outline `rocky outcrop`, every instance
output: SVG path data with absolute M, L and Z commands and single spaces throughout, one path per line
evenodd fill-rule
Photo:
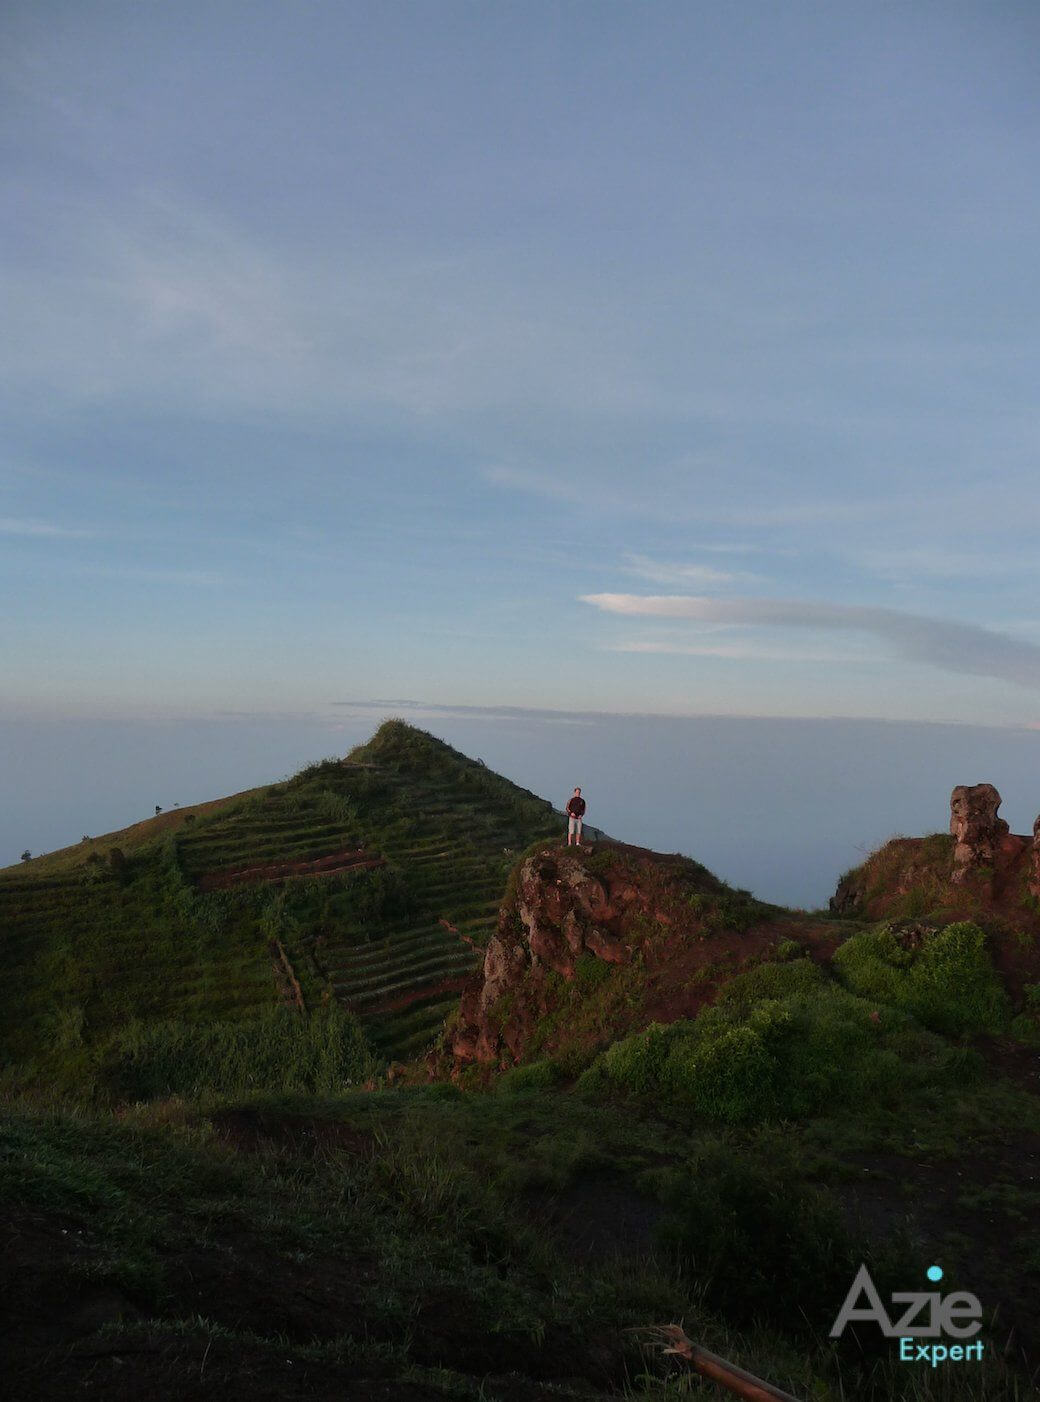
M 983 783 L 969 786 L 959 785 L 953 789 L 950 802 L 951 813 L 950 831 L 955 841 L 951 879 L 954 883 L 963 882 L 982 867 L 994 870 L 1004 837 L 1009 834 L 1009 824 L 996 816 L 1002 800 L 994 785 Z
M 516 1056 L 523 1033 L 520 1016 L 501 1015 L 503 997 L 523 984 L 527 995 L 535 997 L 550 973 L 571 981 L 579 958 L 586 953 L 609 963 L 622 964 L 631 958 L 631 946 L 623 937 L 627 915 L 642 904 L 639 890 L 629 881 L 598 876 L 589 870 L 588 859 L 577 849 L 546 849 L 524 860 L 517 875 L 515 893 L 502 907 L 496 932 L 488 944 L 481 974 L 463 993 L 458 1020 L 450 1039 L 450 1049 L 456 1060 L 497 1061 L 504 1052 Z
M 936 833 L 924 838 L 894 837 L 874 852 L 862 865 L 843 875 L 829 904 L 833 914 L 874 920 L 917 915 L 923 910 L 974 920 L 997 914 L 1019 925 L 1029 911 L 1031 925 L 1040 913 L 1040 817 L 1034 825 L 1032 836 L 1010 833 L 1008 823 L 998 816 L 1002 796 L 991 783 L 956 786 L 951 793 L 949 835 Z
M 865 896 L 863 874 L 864 868 L 856 868 L 844 874 L 839 880 L 835 893 L 829 900 L 829 909 L 832 914 L 845 917 L 858 915 Z

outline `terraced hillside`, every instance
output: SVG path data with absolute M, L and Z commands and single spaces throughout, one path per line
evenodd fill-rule
M 235 1019 L 271 1005 L 281 988 L 310 1008 L 332 998 L 358 1014 L 378 1051 L 399 1059 L 421 1052 L 436 1034 L 493 926 L 506 875 L 519 849 L 561 828 L 552 806 L 428 735 L 400 722 L 389 722 L 346 760 L 323 760 L 290 780 L 199 812 L 158 818 L 150 841 L 147 822 L 133 830 L 136 845 L 116 846 L 103 839 L 0 873 L 0 951 L 6 975 L 0 983 L 0 1054 L 9 1062 L 28 1058 L 84 1067 L 132 1018 Z
M 424 733 L 392 721 L 345 761 L 326 761 L 248 804 L 247 811 L 225 813 L 177 839 L 178 862 L 187 878 L 202 888 L 247 863 L 270 863 L 268 879 L 258 872 L 259 884 L 285 883 L 267 907 L 267 925 L 289 950 L 305 992 L 314 998 L 326 990 L 361 1018 L 378 1050 L 401 1059 L 424 1049 L 451 1009 L 493 926 L 506 875 L 519 849 L 561 827 L 551 806 Z M 332 862 L 322 871 L 283 877 L 280 865 Z

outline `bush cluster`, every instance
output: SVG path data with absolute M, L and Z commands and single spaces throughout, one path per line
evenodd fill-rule
M 555 1060 L 542 1060 L 512 1068 L 501 1076 L 497 1084 L 497 1090 L 508 1092 L 549 1088 L 558 1084 L 564 1077 L 564 1070 Z
M 766 963 L 732 981 L 714 1006 L 702 1010 L 696 1019 L 651 1026 L 608 1047 L 582 1080 L 590 1089 L 604 1079 L 621 1089 L 658 1095 L 685 1105 L 710 1118 L 729 1123 L 750 1123 L 777 1118 L 799 1118 L 866 1097 L 889 1096 L 918 1081 L 927 1062 L 939 1067 L 954 1054 L 897 1009 L 881 1009 L 835 985 L 807 958 L 783 964 Z
M 856 993 L 907 1010 L 924 1025 L 946 1035 L 1002 1031 L 1008 1024 L 1011 1007 L 986 951 L 984 932 L 972 922 L 959 922 L 938 930 L 924 932 L 918 947 L 912 948 L 899 940 L 898 931 L 888 924 L 852 937 L 835 952 L 834 965 L 848 987 Z

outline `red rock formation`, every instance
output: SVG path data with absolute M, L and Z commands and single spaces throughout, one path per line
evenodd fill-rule
M 519 871 L 515 899 L 503 905 L 496 933 L 487 945 L 482 976 L 463 992 L 458 1021 L 451 1037 L 451 1052 L 459 1060 L 496 1061 L 503 1050 L 518 1052 L 519 1029 L 507 1020 L 501 1025 L 489 1012 L 503 995 L 523 982 L 536 986 L 552 971 L 570 981 L 578 959 L 586 951 L 610 963 L 627 963 L 632 953 L 622 934 L 623 916 L 641 898 L 637 888 L 629 883 L 616 881 L 613 889 L 587 870 L 587 860 L 581 853 L 547 849 L 525 860 Z
M 1040 816 L 1037 817 L 1033 829 L 1032 852 L 1032 872 L 1029 887 L 1031 894 L 1040 900 Z
M 557 1067 L 578 1066 L 609 1042 L 649 1024 L 696 1016 L 729 978 L 775 950 L 780 941 L 796 941 L 819 960 L 829 959 L 838 941 L 834 924 L 764 906 L 744 892 L 734 892 L 704 867 L 689 858 L 610 841 L 598 843 L 592 855 L 573 847 L 547 847 L 521 860 L 511 877 L 494 934 L 485 951 L 482 969 L 469 977 L 442 1044 L 427 1055 L 425 1069 L 431 1080 L 473 1071 L 476 1083 L 486 1083 L 496 1072 L 538 1057 L 557 1061 Z
M 1001 803 L 1000 794 L 992 784 L 984 783 L 970 786 L 960 785 L 953 789 L 950 802 L 951 810 L 950 831 L 955 840 L 951 880 L 955 883 L 966 881 L 972 873 L 980 868 L 994 868 L 1004 839 L 1009 833 L 1009 824 L 996 816 Z

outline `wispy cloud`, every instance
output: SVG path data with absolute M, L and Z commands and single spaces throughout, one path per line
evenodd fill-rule
M 330 703 L 333 707 L 346 708 L 370 718 L 384 719 L 389 716 L 408 717 L 413 719 L 430 718 L 473 719 L 491 721 L 512 721 L 536 719 L 551 724 L 574 725 L 591 725 L 605 713 L 593 712 L 570 712 L 540 708 L 493 706 L 454 705 L 405 699 L 374 699 L 367 700 L 337 700 Z
M 581 600 L 603 611 L 630 617 L 656 617 L 741 626 L 782 627 L 865 633 L 883 640 L 902 660 L 930 665 L 951 672 L 990 677 L 1030 688 L 1040 688 L 1040 646 L 983 627 L 882 608 L 763 598 L 719 598 L 667 595 L 656 596 L 606 593 L 581 596 Z
M 782 527 L 809 527 L 831 525 L 846 525 L 889 517 L 901 507 L 897 499 L 860 498 L 826 499 L 815 493 L 811 499 L 772 506 L 729 505 L 700 493 L 696 499 L 686 496 L 673 464 L 666 464 L 647 474 L 647 484 L 639 489 L 598 479 L 592 489 L 584 469 L 574 478 L 564 466 L 558 472 L 513 465 L 493 465 L 483 470 L 484 479 L 494 485 L 553 501 L 573 502 L 587 511 L 592 508 L 645 519 L 687 522 L 746 530 Z M 711 548 L 725 551 L 759 549 L 741 544 L 732 548 L 725 544 Z M 724 472 L 723 465 L 715 464 L 711 470 L 716 478 Z
M 139 191 L 119 204 L 84 198 L 66 220 L 76 239 L 57 268 L 50 247 L 28 242 L 0 277 L 10 333 L 0 348 L 0 369 L 17 385 L 78 400 L 178 403 L 312 415 L 319 411 L 438 415 L 477 410 L 571 413 L 577 405 L 597 415 L 676 411 L 682 406 L 635 347 L 619 344 L 595 291 L 567 288 L 572 302 L 583 296 L 583 315 L 563 314 L 559 294 L 519 261 L 489 250 L 396 249 L 384 242 L 344 246 L 339 238 L 311 246 L 301 258 L 223 213 L 220 207 L 155 188 Z
M 721 585 L 749 581 L 758 577 L 746 572 L 723 571 L 707 565 L 696 563 L 681 564 L 656 561 L 644 555 L 630 553 L 625 556 L 625 568 L 631 573 L 655 583 L 678 585 Z
M 734 643 L 699 643 L 687 644 L 666 640 L 635 640 L 616 644 L 606 645 L 599 650 L 620 653 L 693 656 L 745 661 L 775 661 L 805 663 L 849 664 L 861 659 L 850 653 L 824 650 L 794 650 L 782 647 Z
M 5 535 L 35 538 L 80 538 L 88 536 L 94 533 L 84 529 L 67 527 L 51 522 L 34 519 L 0 517 L 0 535 Z

